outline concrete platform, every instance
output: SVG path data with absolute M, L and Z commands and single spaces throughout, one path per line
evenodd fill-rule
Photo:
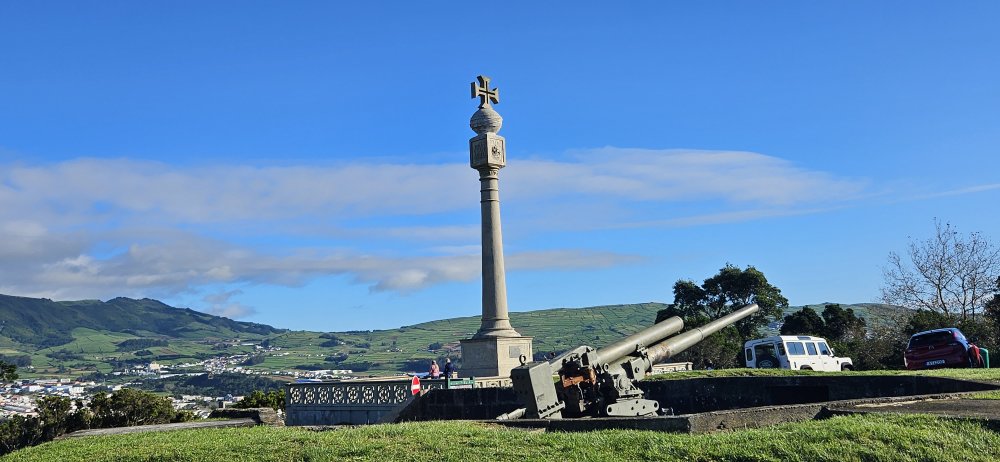
M 217 409 L 211 413 L 210 418 L 220 420 L 201 420 L 177 423 L 83 430 L 66 434 L 59 438 L 73 438 L 93 436 L 151 432 L 157 432 L 192 429 L 214 428 L 249 427 L 260 425 L 284 426 L 283 418 L 271 408 L 250 408 L 248 409 Z
M 767 406 L 697 413 L 674 416 L 651 417 L 560 419 L 529 419 L 498 421 L 486 421 L 514 428 L 530 428 L 551 431 L 587 431 L 611 429 L 631 429 L 698 434 L 719 431 L 758 428 L 779 424 L 829 418 L 833 416 L 882 412 L 889 413 L 924 413 L 956 418 L 984 420 L 991 428 L 1000 429 L 1000 400 L 976 400 L 967 398 L 970 392 L 962 393 L 898 397 L 874 398 L 779 406 Z

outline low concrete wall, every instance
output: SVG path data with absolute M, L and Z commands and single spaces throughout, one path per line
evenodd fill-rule
M 284 426 L 284 420 L 276 410 L 269 408 L 250 408 L 246 409 L 236 408 L 223 408 L 213 410 L 208 417 L 211 419 L 242 419 L 249 418 L 254 420 L 257 424 L 273 426 Z
M 999 387 L 989 383 L 920 376 L 861 376 L 848 373 L 840 376 L 758 377 L 727 377 L 648 381 L 638 382 L 649 398 L 658 400 L 663 408 L 685 419 L 663 419 L 654 424 L 665 429 L 689 426 L 689 431 L 705 428 L 746 427 L 756 422 L 768 424 L 768 415 L 779 421 L 788 421 L 793 414 L 798 419 L 812 418 L 822 406 L 801 406 L 834 401 L 992 390 Z M 436 420 L 488 420 L 521 407 L 511 387 L 491 386 L 502 383 L 476 380 L 475 389 L 443 389 L 444 382 L 424 381 L 421 396 L 409 401 L 409 381 L 360 381 L 300 384 L 289 384 L 286 425 L 328 425 L 377 423 L 391 416 L 393 421 Z M 731 412 L 715 415 L 702 413 L 777 406 L 766 414 Z M 581 424 L 557 424 L 561 430 Z M 620 420 L 620 425 L 630 425 L 628 420 Z
M 459 390 L 432 390 L 420 396 L 409 404 L 405 409 L 401 410 L 395 422 L 421 420 L 483 420 L 494 419 L 499 415 L 521 407 L 512 388 L 478 388 Z
M 772 423 L 768 418 L 773 417 L 775 422 L 801 419 L 813 418 L 825 402 L 833 401 L 988 390 L 999 388 L 994 384 L 932 377 L 900 376 L 844 376 L 760 377 L 728 377 L 673 380 L 643 381 L 638 383 L 650 399 L 656 399 L 664 409 L 684 418 L 677 420 L 659 420 L 649 425 L 671 428 L 687 425 L 694 431 L 705 428 L 745 427 L 760 419 L 764 425 Z M 512 389 L 434 390 L 419 397 L 400 412 L 396 421 L 468 419 L 473 420 L 488 420 L 521 407 Z M 733 412 L 711 415 L 705 413 L 765 407 L 771 408 L 766 414 Z M 585 424 L 544 424 L 548 428 L 563 429 Z M 616 419 L 614 425 L 625 425 L 629 425 L 630 419 Z
M 674 414 L 686 414 L 755 407 L 801 404 L 867 398 L 886 397 L 987 390 L 996 389 L 995 385 L 985 383 L 934 377 L 914 376 L 858 376 L 847 373 L 841 376 L 757 377 L 722 377 L 673 380 L 641 381 L 638 386 L 647 393 L 648 398 L 657 400 L 664 409 L 672 409 Z

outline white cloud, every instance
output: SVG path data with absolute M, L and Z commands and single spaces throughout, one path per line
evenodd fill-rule
M 979 193 L 983 192 L 996 190 L 1000 189 L 1000 183 L 993 183 L 991 184 L 986 184 L 967 187 L 935 193 L 916 196 L 914 199 L 920 200 L 962 195 Z
M 23 260 L 16 265 L 0 260 L 0 292 L 57 299 L 74 298 L 108 298 L 121 295 L 139 297 L 152 294 L 169 295 L 192 291 L 203 285 L 241 282 L 245 283 L 299 286 L 318 276 L 343 274 L 352 276 L 356 282 L 369 285 L 373 291 L 411 292 L 444 282 L 477 280 L 480 276 L 481 260 L 477 248 L 466 248 L 467 254 L 453 248 L 451 254 L 424 256 L 375 255 L 356 252 L 332 252 L 322 249 L 299 249 L 283 254 L 275 254 L 191 235 L 177 234 L 171 239 L 151 244 L 133 244 L 126 251 L 103 258 L 73 252 L 38 256 L 37 261 Z M 507 256 L 507 267 L 512 270 L 593 268 L 628 263 L 635 258 L 610 252 L 594 252 L 582 250 L 513 253 Z M 223 293 L 204 300 L 212 304 L 211 310 L 229 309 L 228 299 L 235 293 Z
M 820 213 L 834 210 L 838 207 L 818 209 L 797 208 L 789 209 L 778 208 L 770 209 L 753 209 L 677 217 L 664 219 L 643 221 L 610 223 L 603 226 L 604 229 L 634 228 L 673 228 L 745 222 L 769 218 Z
M 519 172 L 511 177 L 506 189 L 515 195 L 555 195 L 582 194 L 614 197 L 638 201 L 721 200 L 770 206 L 784 206 L 851 199 L 861 194 L 866 186 L 866 181 L 838 178 L 829 174 L 800 168 L 785 160 L 751 152 L 721 151 L 628 149 L 608 147 L 600 149 L 574 152 L 574 162 L 559 162 L 539 160 L 522 161 L 518 163 Z
M 477 175 L 467 165 L 369 164 L 263 167 L 221 165 L 186 167 L 137 160 L 87 158 L 46 165 L 0 165 L 0 293 L 60 298 L 109 298 L 115 296 L 160 296 L 191 291 L 209 284 L 245 283 L 296 286 L 322 275 L 345 274 L 376 291 L 409 292 L 445 282 L 477 280 L 480 273 Z M 572 153 L 566 161 L 513 160 L 502 174 L 502 198 L 534 218 L 534 225 L 557 222 L 566 227 L 687 226 L 724 221 L 738 221 L 835 207 L 865 193 L 865 182 L 808 170 L 774 157 L 746 152 L 620 149 L 611 147 Z M 508 270 L 579 269 L 631 264 L 638 258 L 606 250 L 556 249 L 507 255 Z M 217 294 L 209 309 L 236 317 L 252 314 L 253 309 L 228 300 L 236 294 Z M 725 204 L 688 218 L 668 208 L 668 204 Z M 438 220 L 439 215 L 462 211 L 460 219 Z M 431 240 L 440 245 L 425 247 L 404 244 Z M 658 205 L 650 215 L 649 204 Z
M 213 315 L 226 317 L 232 319 L 238 319 L 247 317 L 256 314 L 257 310 L 252 307 L 230 300 L 234 297 L 242 294 L 244 292 L 237 290 L 226 291 L 209 294 L 203 297 L 203 301 L 208 304 L 206 312 Z
M 77 220 L 106 215 L 136 215 L 170 222 L 203 223 L 268 220 L 309 214 L 334 213 L 343 216 L 432 213 L 451 209 L 476 200 L 457 193 L 471 172 L 459 165 L 350 165 L 335 167 L 275 167 L 219 166 L 180 168 L 161 163 L 123 159 L 79 159 L 48 166 L 14 166 L 4 169 L 0 182 L 5 185 L 0 193 L 0 203 L 13 205 L 19 212 L 42 215 L 52 220 L 59 214 Z
M 416 164 L 357 164 L 337 166 L 240 167 L 236 166 L 178 167 L 160 163 L 125 159 L 95 159 L 87 158 L 40 166 L 7 166 L 0 175 L 0 201 L 7 215 L 38 217 L 51 224 L 76 224 L 108 218 L 123 220 L 131 218 L 167 223 L 226 223 L 290 218 L 334 216 L 340 218 L 438 213 L 475 206 L 478 201 L 476 173 L 463 164 L 420 165 Z M 862 193 L 866 183 L 796 167 L 785 160 L 749 152 L 623 149 L 610 147 L 574 153 L 571 161 L 516 160 L 501 174 L 504 199 L 533 199 L 585 195 L 629 201 L 661 201 L 720 200 L 769 206 L 783 206 L 845 200 Z M 468 227 L 456 226 L 448 232 L 468 233 Z M 412 234 L 422 234 L 420 228 L 411 228 Z

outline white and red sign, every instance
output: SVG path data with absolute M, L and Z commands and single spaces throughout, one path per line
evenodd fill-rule
M 419 377 L 415 376 L 414 376 L 411 381 L 411 387 L 410 387 L 412 395 L 416 395 L 420 393 L 420 381 Z

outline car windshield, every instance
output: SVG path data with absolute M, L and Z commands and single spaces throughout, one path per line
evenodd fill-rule
M 944 331 L 940 332 L 934 332 L 915 336 L 911 338 L 909 347 L 914 348 L 948 343 L 954 340 L 954 335 L 949 331 Z

